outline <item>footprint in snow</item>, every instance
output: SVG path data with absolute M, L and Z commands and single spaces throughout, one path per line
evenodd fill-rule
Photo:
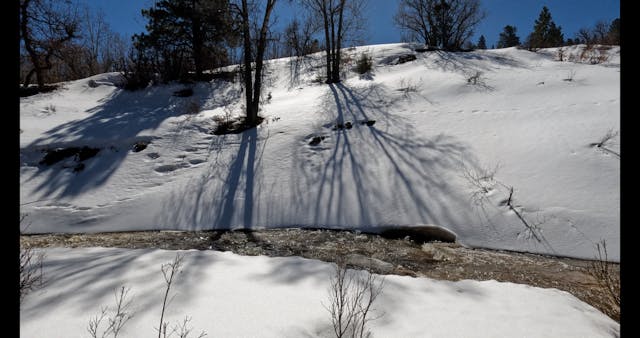
M 187 167 L 189 165 L 185 163 L 179 163 L 175 164 L 172 164 L 162 165 L 155 168 L 154 170 L 159 173 L 165 173 L 172 172 L 178 169 Z
M 189 160 L 189 162 L 191 165 L 197 165 L 205 162 L 205 160 L 201 159 L 193 159 Z

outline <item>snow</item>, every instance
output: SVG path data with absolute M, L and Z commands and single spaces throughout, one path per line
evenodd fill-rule
M 610 56 L 604 64 L 556 60 L 557 49 L 532 52 L 511 48 L 460 53 L 433 52 L 415 53 L 407 43 L 358 47 L 349 51 L 352 65 L 363 50 L 373 56 L 374 72 L 363 77 L 347 70 L 345 82 L 331 86 L 312 81 L 324 72 L 321 55 L 310 56 L 300 68 L 299 77 L 292 77 L 292 59 L 267 61 L 265 100 L 261 113 L 266 119 L 259 127 L 237 135 L 215 136 L 209 132 L 216 124 L 212 117 L 241 114 L 242 92 L 239 85 L 218 80 L 194 85 L 194 97 L 182 98 L 170 95 L 185 86 L 171 83 L 129 93 L 118 88 L 119 76 L 113 73 L 65 83 L 61 90 L 20 99 L 21 212 L 28 214 L 28 233 L 56 233 L 143 230 L 175 230 L 298 227 L 346 228 L 375 231 L 378 227 L 431 224 L 452 230 L 463 245 L 586 258 L 593 258 L 597 241 L 606 240 L 610 260 L 619 261 L 620 187 L 619 134 L 600 148 L 589 145 L 620 129 L 619 46 L 602 52 Z M 96 157 L 86 160 L 83 171 L 74 173 L 72 158 L 49 167 L 39 164 L 44 148 L 90 146 L 102 148 Z M 480 182 L 487 190 L 479 192 L 464 176 L 497 167 L 496 173 Z M 414 53 L 418 60 L 396 65 L 398 56 Z M 336 121 L 353 122 L 352 129 L 331 130 Z M 151 142 L 144 151 L 132 152 L 132 145 L 141 141 Z M 568 47 L 566 55 L 579 55 L 585 46 Z M 326 136 L 317 147 L 307 144 L 315 136 Z M 466 80 L 480 71 L 480 83 L 473 85 Z M 193 103 L 200 105 L 200 113 L 188 114 Z M 511 186 L 514 190 L 510 206 L 507 202 Z M 370 127 L 358 122 L 376 120 Z
M 250 257 L 224 252 L 188 250 L 179 252 L 184 258 L 182 270 L 172 286 L 165 318 L 171 325 L 180 323 L 185 316 L 191 317 L 192 336 L 205 331 L 208 337 L 331 337 L 330 317 L 323 305 L 328 303 L 327 293 L 333 264 L 295 257 L 284 258 Z M 369 327 L 374 337 L 618 337 L 620 332 L 619 324 L 568 293 L 554 289 L 545 289 L 510 283 L 465 280 L 454 282 L 390 275 L 385 277 L 383 292 L 374 304 L 372 315 L 380 318 L 371 322 Z M 103 306 L 114 307 L 114 291 L 124 286 L 129 288 L 134 316 L 124 327 L 120 336 L 125 337 L 153 336 L 158 325 L 164 292 L 164 282 L 160 268 L 162 264 L 172 261 L 177 252 L 155 249 L 140 250 L 105 248 L 45 249 L 44 273 L 47 280 L 46 286 L 28 295 L 21 306 L 20 337 L 86 337 L 89 321 L 99 314 Z
M 344 83 L 329 86 L 315 81 L 324 71 L 322 54 L 308 56 L 294 74 L 293 58 L 267 61 L 261 126 L 238 135 L 214 136 L 215 119 L 242 114 L 242 91 L 239 85 L 218 80 L 194 85 L 194 96 L 185 98 L 171 96 L 185 85 L 167 84 L 132 92 L 121 90 L 122 76 L 113 72 L 62 84 L 62 89 L 20 99 L 20 156 L 21 212 L 28 214 L 20 229 L 27 233 L 81 233 L 144 230 L 190 230 L 291 227 L 322 227 L 374 231 L 390 226 L 441 226 L 456 234 L 459 242 L 468 246 L 588 258 L 595 255 L 595 243 L 606 239 L 609 259 L 619 261 L 620 187 L 620 48 L 601 46 L 586 51 L 583 45 L 562 48 L 563 61 L 558 61 L 558 47 L 532 52 L 510 48 L 459 53 L 413 52 L 411 44 L 385 44 L 348 49 Z M 203 330 L 211 337 L 332 337 L 326 303 L 332 264 L 301 258 L 244 257 L 228 252 L 184 250 L 184 267 L 172 289 L 173 298 L 165 318 L 175 325 L 188 315 L 195 334 Z M 619 324 L 567 292 L 493 281 L 444 281 L 388 275 L 373 314 L 381 317 L 369 324 L 374 337 L 619 337 Z M 130 287 L 135 315 L 125 326 L 121 337 L 153 336 L 158 323 L 164 289 L 160 265 L 172 260 L 176 252 L 156 249 L 43 248 L 46 285 L 26 296 L 20 311 L 20 337 L 87 336 L 88 321 L 114 302 L 114 291 L 122 286 Z M 87 146 L 101 148 L 80 172 L 73 172 L 76 162 L 72 157 L 50 166 L 39 164 L 47 149 Z M 348 70 L 363 51 L 374 57 L 374 71 L 361 76 Z M 417 60 L 398 65 L 399 56 L 415 53 Z M 351 129 L 331 130 L 336 122 L 352 122 Z M 136 142 L 150 143 L 140 153 L 131 151 Z M 315 136 L 325 137 L 317 146 L 308 145 Z M 594 146 L 608 134 L 612 136 L 600 147 Z M 467 83 L 473 75 L 480 75 L 477 84 Z M 372 127 L 361 123 L 375 119 Z

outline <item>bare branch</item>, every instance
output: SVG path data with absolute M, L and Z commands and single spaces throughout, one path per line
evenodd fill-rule
M 120 288 L 115 290 L 115 303 L 114 314 L 110 316 L 108 315 L 109 309 L 108 307 L 102 307 L 100 315 L 90 319 L 87 329 L 92 338 L 112 336 L 116 338 L 124 326 L 134 315 L 130 310 L 132 299 L 129 298 L 129 293 L 130 289 L 122 285 Z M 100 325 L 106 317 L 107 321 L 107 327 L 103 330 L 100 336 Z
M 380 278 L 368 272 L 366 277 L 359 275 L 354 271 L 349 271 L 345 262 L 342 258 L 338 258 L 334 269 L 334 273 L 330 281 L 330 285 L 328 293 L 329 299 L 329 305 L 322 304 L 330 314 L 330 316 L 334 333 L 337 338 L 348 337 L 368 337 L 370 333 L 367 328 L 367 324 L 371 321 L 381 317 L 370 317 L 373 304 L 377 298 L 382 292 L 384 285 L 384 278 Z
M 168 296 L 175 276 L 180 270 L 182 263 L 184 257 L 177 253 L 173 261 L 169 263 L 166 263 L 161 266 L 161 270 L 165 281 L 166 287 L 163 299 L 163 304 L 160 318 L 160 322 L 158 328 L 158 338 L 162 338 L 161 334 L 164 333 L 164 337 L 166 337 L 166 333 L 167 323 L 164 322 L 164 316 L 167 305 Z

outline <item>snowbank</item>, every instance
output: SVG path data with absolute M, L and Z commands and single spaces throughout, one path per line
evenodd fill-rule
M 330 317 L 323 304 L 327 304 L 327 292 L 333 265 L 323 262 L 299 258 L 243 257 L 228 252 L 198 251 L 180 251 L 184 256 L 183 272 L 177 276 L 170 293 L 174 296 L 164 317 L 173 324 L 180 324 L 185 316 L 190 316 L 194 335 L 204 330 L 210 337 L 331 337 Z M 370 327 L 374 337 L 619 337 L 619 324 L 566 292 L 493 281 L 469 281 L 450 282 L 398 276 L 386 276 L 383 292 L 374 305 L 373 315 L 380 318 L 371 322 Z M 161 264 L 172 261 L 176 252 L 159 250 L 135 250 L 96 248 L 82 249 L 60 249 L 45 249 L 44 271 L 47 281 L 46 287 L 28 295 L 20 308 L 20 337 L 85 337 L 90 319 L 100 314 L 101 306 L 114 307 L 114 291 L 122 286 L 129 287 L 134 315 L 119 336 L 128 337 L 152 336 L 158 324 L 164 290 L 164 282 L 160 269 Z

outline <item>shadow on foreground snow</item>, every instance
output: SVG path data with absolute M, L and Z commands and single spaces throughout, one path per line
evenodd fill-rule
M 27 297 L 38 299 L 27 302 L 21 309 L 22 321 L 35 321 L 48 312 L 53 311 L 61 304 L 70 304 L 87 314 L 85 318 L 77 318 L 86 325 L 91 317 L 99 313 L 101 306 L 112 306 L 114 290 L 122 286 L 132 287 L 131 297 L 137 309 L 156 309 L 160 304 L 164 285 L 160 266 L 168 261 L 157 260 L 162 251 L 155 249 L 107 249 L 90 249 L 81 257 L 63 258 L 53 259 L 45 256 L 44 265 L 45 286 L 41 290 L 37 290 Z M 200 251 L 193 251 L 184 257 L 182 272 L 175 285 L 180 294 L 181 302 L 187 302 L 198 295 L 193 294 L 191 285 L 201 280 L 204 272 L 213 265 L 219 264 L 223 266 L 229 262 L 209 256 Z M 59 292 L 62 287 L 72 291 Z M 142 289 L 139 285 L 146 285 Z M 58 249 L 52 249 L 54 253 Z

